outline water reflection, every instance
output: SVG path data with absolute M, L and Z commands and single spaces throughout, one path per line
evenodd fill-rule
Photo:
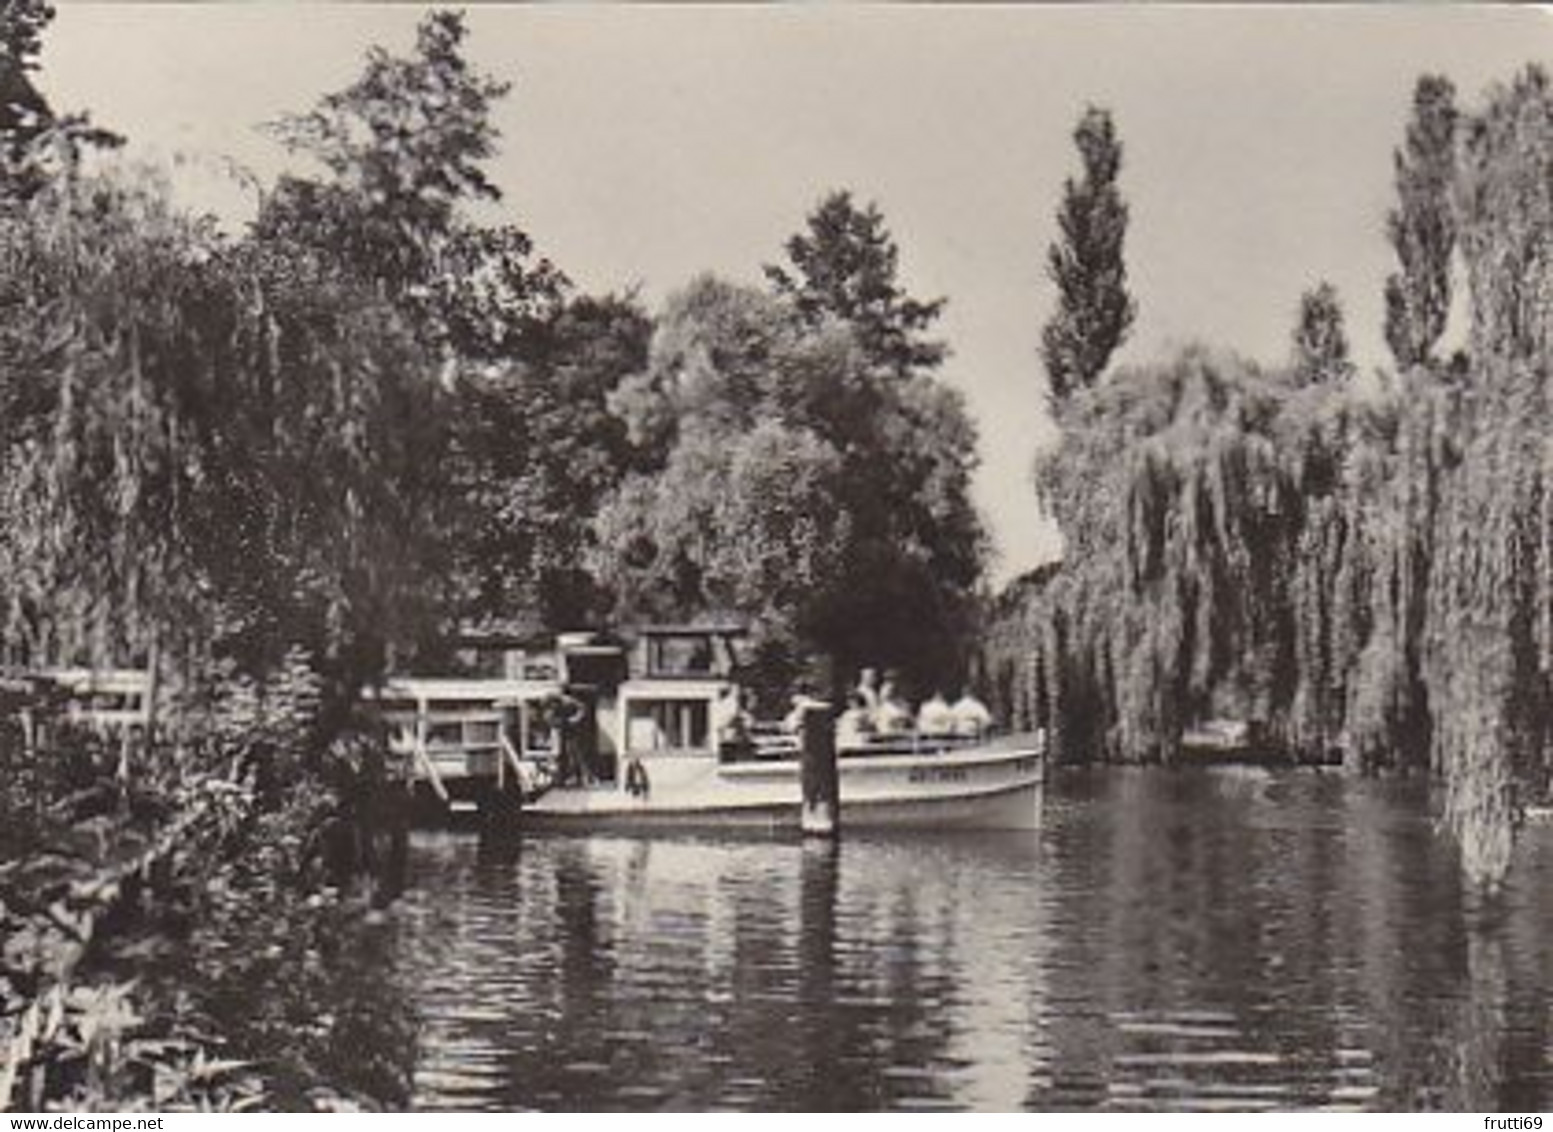
M 468 838 L 431 835 L 416 842 L 417 885 L 400 913 L 422 1026 L 415 1099 L 421 1107 L 591 1109 L 1427 1108 L 1534 1111 L 1548 1107 L 1553 915 L 1533 897 L 1553 879 L 1553 838 L 1543 829 L 1526 837 L 1506 902 L 1488 910 L 1468 904 L 1448 846 L 1434 836 L 1420 786 L 1324 776 L 1105 771 L 1073 775 L 1051 788 L 1039 834 L 846 840 L 839 847 L 756 840 L 530 838 L 516 854 L 484 856 Z

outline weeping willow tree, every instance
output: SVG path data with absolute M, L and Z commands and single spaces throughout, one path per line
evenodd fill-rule
M 1492 889 L 1504 876 L 1525 796 L 1548 791 L 1553 671 L 1553 443 L 1547 435 L 1553 300 L 1553 98 L 1545 73 L 1535 67 L 1491 93 L 1477 115 L 1447 115 L 1456 143 L 1452 159 L 1434 94 L 1417 111 L 1432 115 L 1429 185 L 1424 231 L 1444 250 L 1429 260 L 1428 301 L 1401 372 L 1361 381 L 1348 359 L 1335 293 L 1318 287 L 1301 303 L 1290 364 L 1270 371 L 1194 348 L 1161 366 L 1119 371 L 1063 406 L 1061 444 L 1039 464 L 1038 489 L 1067 539 L 1062 567 L 1002 605 L 990 635 L 985 671 L 1001 674 L 1008 702 L 1050 732 L 1064 758 L 1171 759 L 1187 726 L 1214 714 L 1261 722 L 1268 740 L 1296 758 L 1329 758 L 1337 750 L 1353 768 L 1429 769 L 1443 784 L 1443 813 L 1472 879 Z M 1471 317 L 1469 349 L 1446 362 L 1433 356 L 1450 279 L 1436 278 L 1454 243 L 1466 264 Z M 1417 205 L 1417 137 L 1398 165 L 1404 212 Z M 1414 247 L 1406 214 L 1390 221 L 1400 246 Z M 1392 303 L 1393 334 L 1412 307 Z
M 1042 688 L 1042 711 L 1068 759 L 1100 753 L 1131 760 L 1172 759 L 1187 725 L 1204 714 L 1231 710 L 1269 720 L 1288 710 L 1281 675 L 1289 666 L 1287 594 L 1280 582 L 1289 561 L 1299 502 L 1280 452 L 1276 427 L 1286 380 L 1242 361 L 1193 348 L 1163 367 L 1125 370 L 1069 401 L 1063 446 L 1038 469 L 1042 495 L 1070 539 L 1065 563 L 1026 611 Z
M 78 168 L 8 199 L 0 214 L 0 641 L 15 665 L 145 666 L 187 684 L 201 667 L 219 663 L 256 679 L 281 668 L 296 647 L 313 657 L 339 703 L 444 628 L 457 572 L 450 533 L 476 486 L 463 474 L 455 397 L 509 360 L 561 284 L 517 229 L 480 227 L 462 215 L 467 203 L 497 195 L 482 173 L 497 138 L 487 115 L 506 88 L 466 66 L 460 17 L 437 12 L 424 19 L 409 57 L 371 52 L 363 80 L 276 128 L 322 168 L 316 180 L 289 175 L 265 192 L 257 221 L 239 238 L 225 238 L 168 204 L 169 191 L 152 177 Z M 411 134 L 383 124 L 414 122 Z
M 1547 790 L 1550 674 L 1553 668 L 1553 454 L 1546 428 L 1553 321 L 1553 98 L 1545 72 L 1535 67 L 1491 93 L 1486 109 L 1469 122 L 1459 152 L 1455 209 L 1471 298 L 1470 385 L 1462 429 L 1460 465 L 1444 486 L 1436 531 L 1429 601 L 1428 681 L 1435 704 L 1434 758 L 1447 780 L 1446 812 L 1473 870 L 1488 881 L 1504 875 L 1523 787 Z
M 188 349 L 193 341 L 182 300 L 193 283 L 198 228 L 168 210 L 154 187 L 114 181 L 65 182 L 38 193 L 0 227 L 4 317 L 0 340 L 7 405 L 0 552 L 8 659 L 30 664 L 121 663 L 154 650 L 159 628 L 188 624 L 188 513 L 195 472 L 186 456 L 193 437 L 174 405 L 186 388 Z
M 289 180 L 268 195 L 261 220 L 240 237 L 224 237 L 171 204 L 166 186 L 147 174 L 38 160 L 0 117 L 0 174 L 20 160 L 27 180 L 0 175 L 0 698 L 0 874 L 0 937 L 31 942 L 7 951 L 0 1006 L 0 1109 L 25 1080 L 29 1107 L 132 1108 L 182 1050 L 202 1066 L 258 1066 L 242 1086 L 266 1077 L 276 1097 L 317 1094 L 348 1048 L 353 1064 L 374 1024 L 351 1006 L 321 1007 L 332 973 L 313 942 L 339 938 L 368 900 L 391 897 L 402 858 L 403 803 L 386 749 L 351 711 L 355 693 L 441 618 L 451 371 L 493 352 L 451 331 L 507 297 L 523 248 L 501 233 L 460 243 L 462 273 L 413 259 L 414 277 L 389 278 L 344 241 L 317 238 L 354 221 L 392 251 L 423 244 L 403 215 L 372 215 L 379 194 Z M 110 743 L 71 728 L 34 670 L 77 665 L 149 668 L 151 726 Z M 444 117 L 417 121 L 416 145 L 463 136 L 484 107 L 433 81 L 403 95 Z M 439 74 L 464 75 L 456 17 L 433 16 L 419 43 Z M 214 1023 L 236 990 L 259 984 L 284 988 L 237 1023 Z M 452 205 L 462 167 L 415 182 L 414 203 Z M 176 980 L 160 982 L 162 967 L 161 934 L 176 939 Z M 394 85 L 369 83 L 370 108 L 394 102 Z M 389 57 L 373 55 L 377 76 L 398 74 Z M 486 135 L 476 130 L 467 150 L 461 151 L 484 157 Z M 391 152 L 399 133 L 370 133 Z
M 407 616 L 416 606 L 419 532 L 426 532 L 433 484 L 420 459 L 435 448 L 438 392 L 433 367 L 396 313 L 367 286 L 288 246 L 225 242 L 169 208 L 155 183 L 87 176 L 39 193 L 0 232 L 4 309 L 0 332 L 8 404 L 0 540 L 0 587 L 9 660 L 24 665 L 146 666 L 181 683 L 220 658 L 257 677 L 280 665 L 293 646 L 359 670 L 359 653 L 413 632 Z

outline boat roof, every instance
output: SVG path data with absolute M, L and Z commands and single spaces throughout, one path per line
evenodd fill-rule
M 624 682 L 619 687 L 620 698 L 646 699 L 658 696 L 666 699 L 717 698 L 736 686 L 730 679 L 698 674 L 689 676 L 651 677 L 637 677 Z
M 393 677 L 386 681 L 375 693 L 377 699 L 394 698 L 507 701 L 545 698 L 560 693 L 562 686 L 558 680 L 503 678 L 417 677 Z
M 718 636 L 740 637 L 749 635 L 749 628 L 746 624 L 730 622 L 725 623 L 665 625 L 659 624 L 638 627 L 634 631 L 639 638 L 665 637 Z

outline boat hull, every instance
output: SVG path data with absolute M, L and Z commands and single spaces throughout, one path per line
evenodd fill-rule
M 845 757 L 839 760 L 840 824 L 844 829 L 1029 829 L 1037 826 L 1043 762 L 1038 744 L 1012 744 L 940 753 Z M 631 828 L 728 828 L 798 831 L 801 811 L 800 768 L 796 760 L 724 765 L 697 759 L 659 759 L 648 762 L 649 792 L 638 798 L 614 787 L 552 790 L 523 810 L 523 823 L 530 828 L 586 831 Z

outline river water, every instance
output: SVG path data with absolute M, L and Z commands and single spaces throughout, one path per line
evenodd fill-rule
M 410 996 L 420 1020 L 413 1103 L 425 1109 L 1346 1109 L 1549 1110 L 1553 1094 L 1553 826 L 1526 829 L 1506 896 L 1486 906 L 1463 892 L 1450 845 L 1435 833 L 1420 785 L 1305 773 L 1109 769 L 1061 776 L 1047 788 L 1041 830 L 1024 835 L 848 837 L 834 850 L 793 840 L 535 837 L 499 853 L 460 833 L 418 835 L 413 851 L 414 887 L 398 912 L 392 984 Z

